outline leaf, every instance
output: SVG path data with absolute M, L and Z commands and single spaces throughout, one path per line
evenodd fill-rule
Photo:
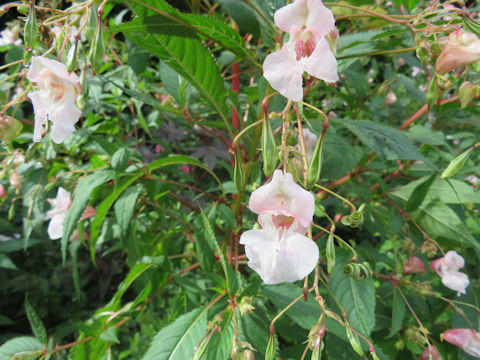
M 234 334 L 232 317 L 230 316 L 223 324 L 220 330 L 215 332 L 211 339 L 207 349 L 207 353 L 205 359 L 225 360 L 229 360 L 233 344 L 233 340 Z
M 130 39 L 155 54 L 169 66 L 176 71 L 194 86 L 202 97 L 215 109 L 231 132 L 230 125 L 228 118 L 228 110 L 225 103 L 226 93 L 224 82 L 217 65 L 212 57 L 211 53 L 205 48 L 201 41 L 197 39 L 174 36 L 151 34 L 144 36 L 138 36 L 131 34 L 126 34 Z
M 321 313 L 320 306 L 315 300 L 313 296 L 309 295 L 307 303 L 302 299 L 296 302 L 292 307 L 287 310 L 286 315 L 303 328 L 309 330 L 317 323 Z M 297 287 L 292 284 L 282 284 L 278 285 L 272 285 L 266 286 L 262 289 L 262 293 L 267 296 L 269 300 L 273 302 L 277 308 L 281 310 L 302 294 L 302 289 Z
M 40 355 L 40 352 L 45 349 L 45 345 L 35 338 L 31 337 L 24 336 L 20 337 L 17 337 L 7 341 L 0 347 L 0 360 L 11 360 L 17 357 L 22 358 L 20 357 L 26 358 L 30 354 L 36 352 Z
M 480 243 L 475 239 L 455 212 L 451 208 L 441 201 L 436 200 L 421 206 L 411 214 L 412 217 L 425 232 L 431 237 L 437 240 L 444 239 L 446 244 L 450 246 L 469 245 L 479 250 L 480 250 Z
M 0 268 L 8 269 L 13 270 L 18 270 L 17 266 L 16 266 L 10 258 L 6 255 L 2 253 L 0 253 Z M 23 249 L 23 246 L 22 247 Z
M 141 184 L 137 184 L 136 186 L 128 188 L 117 200 L 114 205 L 115 214 L 117 221 L 119 225 L 122 238 L 126 235 L 131 222 L 132 217 L 135 206 L 137 199 L 143 188 Z
M 240 29 L 245 32 L 251 34 L 255 37 L 260 37 L 260 25 L 257 18 L 255 13 L 252 8 L 245 3 L 241 1 L 235 0 L 219 0 L 221 4 L 225 9 L 230 16 L 238 25 Z
M 345 127 L 355 134 L 362 142 L 376 153 L 383 160 L 420 160 L 426 162 L 428 161 L 409 140 L 407 136 L 397 129 L 381 124 L 369 121 L 358 121 L 342 120 L 338 119 L 333 121 Z
M 105 341 L 112 342 L 119 344 L 120 342 L 117 336 L 116 332 L 116 328 L 113 326 L 111 326 L 100 334 L 99 338 Z
M 118 171 L 123 171 L 127 167 L 130 156 L 130 151 L 127 147 L 123 147 L 116 151 L 112 157 L 111 163 L 113 168 Z
M 395 286 L 394 288 L 393 298 L 392 313 L 392 327 L 390 332 L 387 338 L 389 338 L 396 334 L 402 327 L 404 318 L 406 314 L 406 308 L 405 303 L 398 290 Z
M 365 336 L 369 336 L 375 325 L 375 287 L 372 279 L 364 279 L 357 281 L 343 273 L 343 263 L 339 263 L 330 278 L 329 284 L 335 297 L 346 312 L 352 326 L 356 330 L 360 332 Z
M 26 295 L 24 304 L 26 313 L 28 319 L 32 330 L 35 337 L 45 345 L 47 344 L 47 335 L 45 327 L 41 319 L 38 314 L 28 300 L 28 298 Z
M 431 186 L 435 180 L 437 173 L 435 172 L 427 179 L 423 182 L 416 186 L 412 192 L 406 204 L 406 211 L 409 212 L 416 210 L 420 206 L 424 200 Z
M 462 181 L 453 179 L 445 180 L 436 179 L 430 187 L 425 198 L 425 202 L 430 202 L 436 199 L 444 203 L 451 204 L 480 203 L 480 194 L 474 191 L 471 186 Z M 390 193 L 392 195 L 406 201 L 411 195 L 417 186 L 427 180 L 427 177 L 422 177 Z
M 194 221 L 194 231 L 195 229 L 194 237 L 195 241 L 194 243 L 200 265 L 202 270 L 206 272 L 211 272 L 215 261 L 215 247 L 213 241 L 217 241 L 216 239 L 212 240 L 211 239 L 208 231 L 205 231 L 205 227 L 203 218 L 199 218 Z
M 114 177 L 114 172 L 111 170 L 100 170 L 90 175 L 89 175 L 79 182 L 76 190 L 74 199 L 70 208 L 64 220 L 63 227 L 63 237 L 61 241 L 62 261 L 65 262 L 66 256 L 67 245 L 75 227 L 88 203 L 92 190 L 110 180 Z
M 120 283 L 116 292 L 107 306 L 112 305 L 116 305 L 120 304 L 120 300 L 123 295 L 128 289 L 136 279 L 149 269 L 154 266 L 154 263 L 138 263 L 131 268 L 128 274 L 124 280 Z
M 194 353 L 195 348 L 203 337 L 207 328 L 207 319 L 205 309 L 201 308 L 192 311 L 179 317 L 171 324 L 165 327 L 155 336 L 149 349 L 142 359 L 145 360 L 180 360 L 191 359 Z

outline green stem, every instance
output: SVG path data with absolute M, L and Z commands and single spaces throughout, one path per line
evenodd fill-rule
M 344 202 L 351 207 L 353 211 L 356 211 L 356 208 L 354 204 L 345 198 L 329 189 L 318 184 L 315 184 L 315 186 L 328 193 L 338 198 Z
M 347 59 L 351 58 L 367 56 L 371 56 L 389 54 L 404 53 L 414 51 L 418 48 L 416 47 L 409 47 L 411 48 L 396 49 L 392 50 L 376 51 L 365 53 L 357 54 L 342 56 L 337 57 L 337 60 Z
M 333 232 L 327 229 L 316 224 L 313 224 L 313 226 L 318 228 L 324 232 L 329 234 L 333 236 L 338 241 L 342 243 L 347 247 L 348 247 L 353 254 L 352 259 L 349 261 L 352 262 L 356 262 L 358 258 L 358 256 L 354 248 L 344 240 Z

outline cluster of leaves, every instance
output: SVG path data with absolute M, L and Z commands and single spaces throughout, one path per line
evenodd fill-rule
M 6 107 L 5 114 L 23 122 L 23 131 L 2 147 L 0 183 L 8 192 L 0 198 L 0 277 L 2 281 L 0 359 L 42 358 L 97 359 L 261 359 L 274 354 L 283 359 L 301 359 L 311 330 L 326 319 L 324 359 L 361 358 L 351 345 L 351 328 L 370 341 L 380 359 L 417 358 L 429 341 L 448 359 L 471 359 L 462 350 L 440 341 L 440 334 L 450 328 L 478 327 L 478 280 L 475 276 L 480 258 L 478 210 L 480 197 L 471 183 L 480 172 L 479 155 L 475 150 L 454 179 L 441 180 L 439 174 L 457 154 L 475 145 L 479 111 L 475 103 L 465 106 L 456 100 L 427 106 L 426 92 L 434 59 L 419 59 L 411 48 L 417 46 L 408 28 L 387 18 L 400 12 L 396 6 L 380 6 L 369 0 L 357 0 L 332 6 L 341 36 L 337 52 L 340 80 L 335 87 L 317 83 L 309 88 L 305 101 L 327 112 L 330 124 L 325 137 L 320 185 L 330 191 L 316 189 L 315 225 L 329 227 L 329 216 L 337 221 L 335 234 L 346 242 L 336 245 L 336 265 L 327 276 L 326 233 L 314 226 L 312 235 L 321 252 L 319 272 L 306 283 L 266 285 L 248 268 L 238 239 L 243 231 L 253 228 L 256 218 L 247 208 L 249 193 L 265 182 L 261 165 L 262 102 L 272 91 L 261 74 L 261 60 L 275 48 L 273 14 L 285 2 L 277 0 L 238 0 L 200 1 L 131 0 L 102 2 L 105 46 L 104 62 L 95 76 L 81 57 L 77 62 L 88 78 L 88 100 L 77 130 L 61 145 L 51 143 L 48 133 L 39 144 L 31 145 L 33 113 L 29 102 Z M 436 273 L 403 275 L 403 264 L 414 254 L 427 263 L 441 255 L 440 250 L 456 250 L 465 258 L 471 283 L 462 297 L 444 287 Z M 11 102 L 16 87 L 27 88 L 22 69 L 23 45 L 0 46 L 4 64 L 17 63 L 0 74 L 0 100 L 4 104 Z M 63 239 L 54 242 L 47 237 L 45 215 L 59 185 L 72 192 L 74 199 L 65 219 Z M 280 147 L 281 113 L 287 102 L 279 95 L 269 97 L 270 120 L 278 149 L 295 158 L 298 130 L 292 125 L 285 135 L 289 148 Z M 50 1 L 37 1 L 39 26 L 46 35 L 36 40 L 38 49 L 48 49 Z M 343 272 L 353 246 L 360 263 L 368 262 L 370 278 L 353 277 Z M 438 93 L 445 99 L 453 98 L 464 79 L 478 81 L 476 69 L 467 68 L 460 77 L 450 76 L 451 86 Z M 324 121 L 315 110 L 299 105 L 303 125 L 320 135 Z M 353 228 L 337 220 L 352 213 L 342 197 L 362 207 L 363 223 Z M 411 0 L 394 2 L 417 14 L 429 4 Z M 233 163 L 236 152 L 245 185 L 236 189 Z M 22 32 L 15 7 L 1 20 Z M 13 172 L 21 176 L 22 186 L 15 189 L 8 181 Z M 96 208 L 96 215 L 88 220 L 81 217 L 88 204 Z M 18 152 L 27 156 L 21 165 L 14 161 Z M 314 282 L 319 285 L 317 297 L 308 291 Z M 369 344 L 360 337 L 360 347 L 368 354 Z M 234 144 L 234 137 L 251 125 Z M 388 54 L 397 48 L 410 51 Z M 432 24 L 442 25 L 443 20 L 433 19 Z M 301 170 L 293 174 L 302 182 Z M 239 79 L 239 89 L 231 83 Z

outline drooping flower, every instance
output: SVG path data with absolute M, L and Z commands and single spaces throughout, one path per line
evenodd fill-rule
M 263 186 L 253 192 L 250 199 L 249 206 L 251 210 L 259 215 L 258 220 L 262 228 L 247 231 L 240 237 L 240 243 L 244 245 L 246 254 L 249 260 L 248 265 L 257 272 L 266 284 L 275 284 L 283 282 L 291 282 L 299 280 L 308 275 L 314 268 L 318 260 L 319 254 L 317 245 L 310 239 L 304 235 L 312 222 L 315 204 L 313 195 L 295 183 L 290 173 L 283 174 L 280 170 L 276 170 L 270 183 Z
M 52 123 L 51 139 L 56 143 L 61 143 L 75 130 L 74 125 L 79 119 L 82 113 L 75 104 L 75 100 L 79 95 L 81 91 L 80 80 L 74 73 L 68 73 L 64 64 L 57 61 L 38 56 L 32 58 L 31 65 L 27 74 L 27 78 L 32 82 L 37 84 L 38 90 L 29 93 L 28 96 L 31 100 L 34 108 L 35 122 L 33 139 L 36 143 L 41 140 L 42 134 L 47 117 Z
M 442 51 L 435 64 L 435 70 L 441 74 L 452 71 L 460 67 L 480 61 L 480 40 L 477 36 L 462 29 L 459 29 L 440 41 L 445 44 Z
M 18 38 L 18 33 L 16 34 L 9 29 L 4 29 L 4 30 L 0 32 L 0 46 L 3 46 L 12 44 L 17 45 L 21 45 L 22 41 L 22 40 Z
M 321 0 L 297 0 L 292 3 L 279 9 L 274 16 L 275 24 L 282 30 L 290 34 L 289 41 L 283 45 L 282 49 L 267 56 L 263 64 L 264 76 L 273 88 L 289 99 L 295 101 L 299 101 L 303 98 L 302 77 L 304 72 L 327 82 L 336 82 L 338 79 L 336 59 L 325 36 L 335 29 L 333 13 L 324 6 Z
M 404 264 L 403 271 L 406 274 L 420 273 L 424 273 L 426 272 L 426 268 L 424 264 L 421 259 L 415 256 L 411 256 L 408 261 Z
M 298 226 L 296 231 L 305 234 L 312 221 L 315 207 L 315 203 L 313 195 L 294 182 L 292 174 L 288 173 L 284 174 L 279 170 L 275 170 L 270 183 L 262 186 L 254 191 L 251 195 L 249 202 L 249 206 L 250 210 L 259 215 L 266 214 L 270 214 L 278 216 L 282 215 L 287 217 L 291 217 L 297 222 Z
M 463 258 L 459 254 L 454 251 L 448 251 L 444 257 L 434 260 L 430 265 L 431 268 L 438 273 L 442 280 L 442 283 L 447 287 L 453 290 L 457 291 L 457 295 L 464 294 L 466 293 L 466 289 L 469 284 L 469 279 L 467 275 L 458 270 L 465 266 L 465 262 Z
M 474 357 L 480 358 L 480 332 L 476 332 L 471 329 L 460 329 L 450 329 L 443 333 L 441 336 L 442 339 L 461 348 L 468 354 Z
M 60 186 L 58 189 L 56 198 L 48 199 L 46 200 L 54 207 L 47 212 L 45 220 L 50 220 L 47 231 L 49 236 L 51 240 L 62 238 L 63 236 L 63 222 L 70 206 L 71 202 L 70 193 Z

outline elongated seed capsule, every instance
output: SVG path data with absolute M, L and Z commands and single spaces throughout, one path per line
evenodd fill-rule
M 458 174 L 463 167 L 467 161 L 471 152 L 474 148 L 475 147 L 471 147 L 459 155 L 453 160 L 450 163 L 447 167 L 442 173 L 441 175 L 441 179 L 447 179 L 452 177 Z
M 30 8 L 29 11 L 25 25 L 24 32 L 24 38 L 25 46 L 28 48 L 33 48 L 38 35 L 38 27 L 36 17 L 36 13 L 35 8 L 33 0 L 30 4 Z
M 328 274 L 330 274 L 333 272 L 335 265 L 335 254 L 334 237 L 332 233 L 330 233 L 328 237 L 326 247 L 327 267 Z
M 347 337 L 351 345 L 354 350 L 358 355 L 363 357 L 364 355 L 364 351 L 362 350 L 360 342 L 357 335 L 354 333 L 350 327 L 351 326 L 347 326 L 346 329 L 346 331 Z
M 266 115 L 265 115 L 263 123 L 262 132 L 261 146 L 263 159 L 263 169 L 264 173 L 268 178 L 272 175 L 276 167 L 277 161 L 277 155 L 275 139 L 271 125 Z

